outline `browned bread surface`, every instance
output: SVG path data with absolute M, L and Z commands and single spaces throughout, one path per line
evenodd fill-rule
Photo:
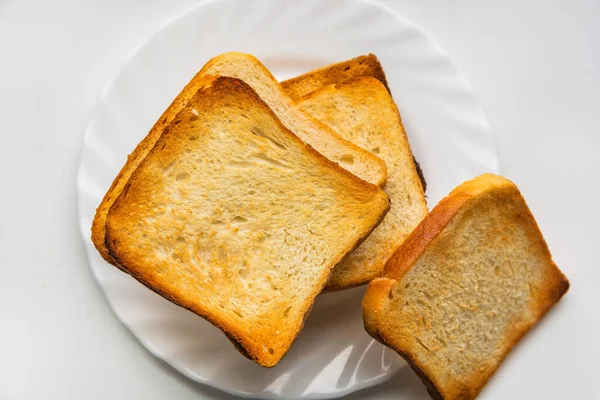
M 145 158 L 139 165 L 109 210 L 106 222 L 106 246 L 113 261 L 143 284 L 175 303 L 205 318 L 222 330 L 249 357 L 262 366 L 272 367 L 284 356 L 299 332 L 316 296 L 323 288 L 333 267 L 376 227 L 389 208 L 388 196 L 378 187 L 363 181 L 322 156 L 291 133 L 253 90 L 241 80 L 225 77 L 209 78 L 172 120 Z
M 535 325 L 569 288 L 569 282 L 554 263 L 536 222 L 516 186 L 502 177 L 486 174 L 459 186 L 436 206 L 398 250 L 386 266 L 384 276 L 371 282 L 363 301 L 364 326 L 372 336 L 397 351 L 421 377 L 433 398 L 447 400 L 475 398 L 519 339 Z
M 401 121 L 399 112 L 389 93 L 381 82 L 371 77 L 358 77 L 341 83 L 329 85 L 302 98 L 298 103 L 306 111 L 329 126 L 346 139 L 377 155 L 386 162 L 388 174 L 384 189 L 391 199 L 391 208 L 381 225 L 353 252 L 336 267 L 326 289 L 337 290 L 366 283 L 382 274 L 386 262 L 402 242 L 428 213 L 427 206 L 420 180 L 415 167 L 409 143 Z
M 165 128 L 171 123 L 177 114 L 202 87 L 212 84 L 215 78 L 211 76 L 202 76 L 198 73 L 185 87 L 178 95 L 169 107 L 163 113 L 147 135 L 137 146 L 132 153 L 128 156 L 127 161 L 109 188 L 97 210 L 93 221 L 91 238 L 96 248 L 103 258 L 109 263 L 114 264 L 105 245 L 105 232 L 106 218 L 109 210 L 112 205 L 127 183 L 131 175 L 147 155 L 153 147 Z
M 378 157 L 347 140 L 300 108 L 296 104 L 285 92 L 281 86 L 264 65 L 252 55 L 236 52 L 222 54 L 208 61 L 200 72 L 205 74 L 234 77 L 242 80 L 252 87 L 261 98 L 274 112 L 284 125 L 302 140 L 329 159 L 365 181 L 381 186 L 387 178 L 387 171 L 385 163 Z
M 377 57 L 373 54 L 359 56 L 350 60 L 329 65 L 281 82 L 282 87 L 289 96 L 296 101 L 307 95 L 328 85 L 339 83 L 352 78 L 363 77 L 372 77 L 380 81 L 389 92 L 389 88 L 387 82 L 384 71 Z
M 283 91 L 280 85 L 266 68 L 253 56 L 241 53 L 225 53 L 210 60 L 192 79 L 158 120 L 144 139 L 131 154 L 104 197 L 96 212 L 92 227 L 92 241 L 99 252 L 106 261 L 114 265 L 105 246 L 105 230 L 106 216 L 116 197 L 120 194 L 133 172 L 145 157 L 161 135 L 163 129 L 170 124 L 174 117 L 206 82 L 214 79 L 205 75 L 219 75 L 230 76 L 241 79 L 250 85 L 275 112 L 285 125 L 302 139 L 330 159 L 367 181 L 379 185 L 385 182 L 387 175 L 386 165 L 381 159 L 344 139 L 329 128 L 301 110 L 296 105 Z
M 357 78 L 366 77 L 370 77 L 379 80 L 391 94 L 382 65 L 374 54 L 370 54 L 361 56 L 345 61 L 329 65 L 306 73 L 282 82 L 281 85 L 288 96 L 297 101 L 301 101 L 305 97 L 329 85 L 337 84 Z M 415 158 L 411 155 L 418 175 L 424 191 L 426 190 L 426 182 L 423 171 Z

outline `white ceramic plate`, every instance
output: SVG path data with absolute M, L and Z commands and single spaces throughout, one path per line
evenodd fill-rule
M 481 173 L 498 171 L 496 148 L 485 118 L 468 85 L 446 54 L 417 27 L 388 8 L 372 1 L 346 0 L 273 1 L 221 0 L 205 2 L 166 24 L 134 54 L 101 95 L 85 134 L 78 180 L 80 230 L 86 245 L 91 268 L 115 313 L 149 351 L 192 379 L 241 396 L 268 398 L 315 398 L 336 397 L 384 381 L 406 365 L 398 356 L 372 340 L 363 330 L 360 304 L 364 288 L 319 296 L 303 331 L 287 356 L 273 369 L 263 369 L 239 354 L 221 332 L 202 319 L 168 302 L 102 260 L 88 238 L 95 209 L 130 152 L 186 83 L 209 58 L 226 51 L 242 51 L 257 55 L 280 80 L 320 66 L 371 52 L 379 57 L 385 69 L 393 95 L 398 104 L 414 152 L 426 175 L 430 207 L 460 183 Z

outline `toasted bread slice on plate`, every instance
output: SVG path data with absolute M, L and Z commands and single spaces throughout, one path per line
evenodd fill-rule
M 131 175 L 157 141 L 163 129 L 172 122 L 174 117 L 204 83 L 204 75 L 216 75 L 229 76 L 241 79 L 248 83 L 271 108 L 288 129 L 325 156 L 361 178 L 371 183 L 382 185 L 387 177 L 386 165 L 380 158 L 344 139 L 334 131 L 299 108 L 284 92 L 280 85 L 266 68 L 253 56 L 241 53 L 225 53 L 210 60 L 182 91 L 154 125 L 149 133 L 130 155 L 128 161 L 113 182 L 97 210 L 92 227 L 92 241 L 104 259 L 110 263 L 114 264 L 105 246 L 105 225 L 107 212 L 128 181 Z
M 387 82 L 384 71 L 377 57 L 373 54 L 364 55 L 345 61 L 329 65 L 281 82 L 281 85 L 288 96 L 297 101 L 310 93 L 320 89 L 328 85 L 339 83 L 352 78 L 363 77 L 372 77 L 380 81 L 389 92 L 389 88 Z
M 113 261 L 143 284 L 175 303 L 205 318 L 222 330 L 249 358 L 266 367 L 274 366 L 285 354 L 300 330 L 316 296 L 324 287 L 334 266 L 376 227 L 389 208 L 389 198 L 378 186 L 365 182 L 329 160 L 306 144 L 285 127 L 265 102 L 243 81 L 228 77 L 205 77 L 203 84 L 181 109 L 134 172 L 110 209 L 106 221 L 106 246 Z
M 336 267 L 326 289 L 337 290 L 366 283 L 382 274 L 386 262 L 405 239 L 427 214 L 428 210 L 422 186 L 414 164 L 410 146 L 402 124 L 399 112 L 389 93 L 380 81 L 371 77 L 359 77 L 337 84 L 329 85 L 306 96 L 298 101 L 298 105 L 334 130 L 346 139 L 372 152 L 385 161 L 387 165 L 388 177 L 384 189 L 391 199 L 391 208 L 381 225 L 353 252 Z
M 252 87 L 276 114 L 283 124 L 301 139 L 325 156 L 365 181 L 378 185 L 382 185 L 387 177 L 386 165 L 380 158 L 345 139 L 328 127 L 298 107 L 295 103 L 284 91 L 281 86 L 264 65 L 252 55 L 234 52 L 219 55 L 210 60 L 201 70 L 199 74 L 205 74 L 234 77 L 242 80 Z
M 93 221 L 91 232 L 92 242 L 102 257 L 108 262 L 115 265 L 105 245 L 105 228 L 107 215 L 110 208 L 127 183 L 131 175 L 152 149 L 165 128 L 170 124 L 179 112 L 201 88 L 213 82 L 214 77 L 207 77 L 197 74 L 185 87 L 178 95 L 167 109 L 163 113 L 144 139 L 138 144 L 132 153 L 128 156 L 127 161 L 114 180 L 97 209 Z
M 382 65 L 374 54 L 365 55 L 345 61 L 329 65 L 306 73 L 294 78 L 281 82 L 281 84 L 287 95 L 297 101 L 299 101 L 313 93 L 327 86 L 341 83 L 345 81 L 363 77 L 376 79 L 381 82 L 389 93 L 391 93 L 388 85 Z M 414 156 L 411 155 L 418 175 L 424 191 L 426 190 L 426 182 L 423 171 Z M 348 109 L 351 115 L 353 109 Z
M 363 301 L 364 326 L 372 336 L 392 348 L 408 361 L 424 382 L 433 398 L 448 400 L 466 400 L 475 398 L 512 348 L 547 312 L 568 291 L 569 283 L 555 264 L 535 220 L 516 186 L 502 177 L 486 174 L 460 185 L 436 206 L 398 250 L 386 266 L 384 277 L 371 281 Z

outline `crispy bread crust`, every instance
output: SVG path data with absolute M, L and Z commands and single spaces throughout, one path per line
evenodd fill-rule
M 153 126 L 146 137 L 138 144 L 132 153 L 128 156 L 127 161 L 119 173 L 114 180 L 96 211 L 92 226 L 91 233 L 92 241 L 98 251 L 105 260 L 113 265 L 118 266 L 111 257 L 107 248 L 105 245 L 106 221 L 109 210 L 126 185 L 133 173 L 148 154 L 160 137 L 164 129 L 174 120 L 176 116 L 199 90 L 212 84 L 217 77 L 203 75 L 198 72 L 177 96 L 167 109 L 163 113 L 158 120 Z
M 373 54 L 364 55 L 345 61 L 329 65 L 306 73 L 282 82 L 281 85 L 288 96 L 298 102 L 309 97 L 312 93 L 322 89 L 328 85 L 337 84 L 356 78 L 367 77 L 371 77 L 380 81 L 385 87 L 387 91 L 391 94 L 383 68 L 377 57 Z M 427 183 L 421 167 L 413 155 L 413 161 L 424 191 L 426 191 Z
M 384 142 L 398 144 L 398 153 L 395 158 L 411 157 L 413 159 L 409 141 L 404 129 L 399 111 L 393 100 L 381 82 L 371 76 L 359 76 L 337 83 L 325 86 L 303 97 L 298 101 L 298 105 L 308 104 L 312 101 L 320 101 L 321 95 L 330 96 L 340 92 L 345 94 L 346 98 L 351 96 L 352 104 L 358 104 L 365 98 L 369 98 L 372 104 L 375 104 L 377 109 L 392 109 L 396 119 L 393 125 L 398 126 L 397 135 L 394 129 L 380 131 L 379 136 L 386 136 Z M 372 264 L 372 268 L 366 270 L 364 262 L 353 264 L 351 270 L 359 273 L 348 274 L 340 273 L 339 267 L 334 269 L 332 277 L 325 288 L 325 292 L 342 290 L 366 284 L 373 279 L 381 276 L 386 262 L 387 258 Z M 417 198 L 421 200 L 422 208 L 422 214 L 419 220 L 425 216 L 428 212 L 424 194 L 423 185 L 415 164 L 414 170 L 410 171 L 410 165 L 405 171 L 411 175 L 409 187 L 414 188 L 415 196 L 413 202 L 417 203 Z M 390 117 L 383 122 L 374 115 L 368 121 L 364 121 L 364 125 L 370 125 L 381 126 L 390 121 Z M 367 254 L 367 258 L 377 257 L 379 252 L 384 250 L 387 245 L 377 249 L 373 249 Z M 387 239 L 390 246 L 397 247 L 401 244 L 396 242 L 396 238 Z M 316 103 L 318 109 L 322 104 L 326 105 L 324 100 L 322 103 Z M 324 117 L 317 112 L 316 116 Z M 402 182 L 408 182 L 408 178 Z M 410 232 L 406 231 L 406 235 Z
M 342 148 L 359 157 L 364 162 L 365 170 L 370 172 L 377 171 L 371 176 L 363 176 L 360 170 L 355 170 L 353 166 L 348 166 L 349 170 L 368 182 L 381 186 L 385 184 L 387 177 L 387 166 L 381 159 L 372 153 L 364 149 L 345 139 L 336 132 L 298 107 L 267 68 L 253 55 L 239 52 L 228 52 L 215 57 L 207 62 L 200 72 L 201 73 L 212 75 L 219 75 L 219 68 L 214 69 L 214 65 L 230 62 L 238 67 L 238 71 L 231 75 L 225 74 L 226 75 L 244 80 L 248 75 L 242 71 L 245 66 L 255 67 L 260 71 L 267 81 L 264 85 L 272 87 L 281 99 L 286 105 L 288 109 L 294 109 L 295 114 L 307 117 L 306 123 L 327 136 L 328 144 L 327 148 L 323 147 L 319 148 L 319 151 L 326 155 L 329 148 L 335 147 Z M 307 142 L 316 146 L 318 141 L 313 142 L 304 137 Z M 265 102 L 269 104 L 268 98 Z
M 384 71 L 377 57 L 373 54 L 368 54 L 357 57 L 353 59 L 330 65 L 314 70 L 282 82 L 281 85 L 287 94 L 296 101 L 312 92 L 330 84 L 335 84 L 352 78 L 361 77 L 372 77 L 381 81 L 389 92 L 389 88 Z
M 501 177 L 489 174 L 485 174 L 459 186 L 437 205 L 396 252 L 386 265 L 384 277 L 373 280 L 369 285 L 363 301 L 363 318 L 366 331 L 378 341 L 392 348 L 404 358 L 420 377 L 434 399 L 449 400 L 461 400 L 474 399 L 480 392 L 504 359 L 524 335 L 556 304 L 569 288 L 569 282 L 551 259 L 550 253 L 537 224 L 516 186 L 511 182 Z M 462 207 L 488 190 L 502 190 L 505 194 L 518 200 L 523 205 L 519 211 L 524 216 L 522 221 L 537 233 L 544 252 L 545 258 L 549 261 L 551 276 L 546 277 L 546 285 L 540 290 L 547 296 L 539 296 L 534 307 L 537 311 L 537 317 L 513 327 L 506 335 L 503 342 L 497 366 L 490 371 L 474 372 L 467 378 L 470 383 L 470 387 L 455 385 L 445 393 L 443 386 L 437 380 L 436 371 L 430 369 L 428 365 L 419 363 L 410 345 L 396 342 L 381 329 L 381 324 L 384 320 L 383 309 L 394 287 L 400 283 L 415 263 Z
M 151 129 L 148 134 L 128 157 L 127 161 L 111 185 L 96 211 L 91 230 L 91 238 L 97 250 L 106 261 L 116 266 L 105 245 L 105 227 L 107 214 L 114 201 L 126 185 L 132 174 L 153 147 L 165 128 L 171 123 L 177 114 L 200 88 L 211 83 L 215 78 L 204 74 L 211 62 L 215 62 L 220 56 L 217 56 L 208 62 L 206 66 L 194 76 L 165 111 Z M 381 185 L 385 183 L 386 175 L 386 168 L 385 163 L 363 149 L 357 148 L 357 151 L 362 152 L 378 162 L 383 174 L 378 184 Z M 385 77 L 376 57 L 370 55 L 366 64 L 375 69 L 381 69 L 381 76 L 385 83 Z M 277 84 L 276 80 L 268 70 L 256 59 L 249 55 L 245 55 L 253 60 Z M 338 140 L 336 133 L 335 135 L 334 140 Z
M 266 352 L 262 345 L 254 342 L 253 338 L 245 336 L 243 331 L 224 316 L 214 312 L 200 304 L 191 301 L 175 287 L 154 274 L 137 267 L 140 263 L 130 251 L 119 235 L 120 225 L 125 223 L 116 213 L 128 204 L 126 199 L 130 185 L 134 185 L 142 171 L 145 163 L 153 161 L 147 157 L 133 173 L 128 183 L 115 200 L 109 211 L 106 223 L 105 244 L 111 258 L 119 267 L 152 290 L 176 304 L 201 316 L 223 331 L 236 345 L 241 352 L 262 366 L 272 367 L 284 356 L 302 327 L 302 320 L 287 342 L 283 344 L 272 353 Z M 207 91 L 218 91 L 222 93 L 232 93 L 238 104 L 243 102 L 248 107 L 261 107 L 276 121 L 282 131 L 295 141 L 320 164 L 334 173 L 341 175 L 353 182 L 359 190 L 363 190 L 380 199 L 382 204 L 381 213 L 372 226 L 365 226 L 360 239 L 347 249 L 341 249 L 338 256 L 330 264 L 324 267 L 318 283 L 312 290 L 304 305 L 303 312 L 305 319 L 308 314 L 316 297 L 324 287 L 333 267 L 379 224 L 389 208 L 389 198 L 381 189 L 362 180 L 326 158 L 306 144 L 285 128 L 270 109 L 248 85 L 238 79 L 225 77 L 212 78 L 211 85 L 202 87 L 189 102 L 188 106 L 183 108 L 178 115 L 184 115 L 192 105 L 196 105 Z M 172 123 L 165 128 L 163 133 L 150 153 L 160 151 L 160 145 L 167 141 L 182 117 L 175 117 Z M 220 94 L 212 97 L 219 98 Z

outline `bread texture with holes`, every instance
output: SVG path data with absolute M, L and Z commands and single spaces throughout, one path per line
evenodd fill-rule
M 434 399 L 466 400 L 475 398 L 513 347 L 547 312 L 568 291 L 569 283 L 555 264 L 535 220 L 516 186 L 502 177 L 486 174 L 459 186 L 437 205 L 388 262 L 384 277 L 371 281 L 363 301 L 364 326 L 371 335 L 400 354 L 420 376 Z
M 368 182 L 381 185 L 385 182 L 387 175 L 386 165 L 380 158 L 341 137 L 340 135 L 302 110 L 289 98 L 269 71 L 253 56 L 241 53 L 226 53 L 210 60 L 191 80 L 154 125 L 148 134 L 130 155 L 127 162 L 113 182 L 98 208 L 92 226 L 92 241 L 99 252 L 108 263 L 115 264 L 105 245 L 106 218 L 108 211 L 127 183 L 131 175 L 154 146 L 165 127 L 169 125 L 177 114 L 208 79 L 205 75 L 223 75 L 241 79 L 251 86 L 272 109 L 284 125 L 304 141 L 330 159 Z
M 337 84 L 329 85 L 298 100 L 298 105 L 315 117 L 329 126 L 346 139 L 377 155 L 387 163 L 388 176 L 384 189 L 391 199 L 391 208 L 384 220 L 364 242 L 335 268 L 326 290 L 337 290 L 366 283 L 382 274 L 385 264 L 395 251 L 427 214 L 428 210 L 422 186 L 414 164 L 411 149 L 397 108 L 389 93 L 381 82 L 371 77 L 359 77 Z
M 377 57 L 373 54 L 364 55 L 348 60 L 336 63 L 320 68 L 281 82 L 281 85 L 288 96 L 297 101 L 303 97 L 313 92 L 331 84 L 336 84 L 353 78 L 364 77 L 371 77 L 380 81 L 389 93 L 389 89 L 384 71 Z
M 227 77 L 205 78 L 204 83 L 165 129 L 149 153 L 136 169 L 110 209 L 106 221 L 106 246 L 113 261 L 143 284 L 173 302 L 205 318 L 223 331 L 245 355 L 265 367 L 272 367 L 284 356 L 299 332 L 315 298 L 324 287 L 334 266 L 376 227 L 389 208 L 389 198 L 378 186 L 365 182 L 324 157 L 298 138 L 282 124 L 265 102 L 243 81 Z
M 169 126 L 179 112 L 191 99 L 195 94 L 205 86 L 213 83 L 214 77 L 197 74 L 184 88 L 177 96 L 171 104 L 163 113 L 142 141 L 136 147 L 131 154 L 127 157 L 127 161 L 113 181 L 111 185 L 97 209 L 93 221 L 91 232 L 91 238 L 94 245 L 102 257 L 108 262 L 116 266 L 105 245 L 106 220 L 109 210 L 127 183 L 132 174 L 152 149 L 166 127 Z
M 282 82 L 281 85 L 286 93 L 290 97 L 298 102 L 318 91 L 323 89 L 328 86 L 342 83 L 357 78 L 374 78 L 381 82 L 387 91 L 391 94 L 383 68 L 378 59 L 374 54 L 363 55 L 349 60 L 336 63 L 314 70 Z M 418 162 L 411 154 L 419 178 L 424 191 L 426 190 L 426 181 L 422 170 Z M 352 118 L 352 108 L 346 110 L 351 114 L 347 117 Z M 349 138 L 343 134 L 341 135 L 347 139 Z
M 210 60 L 201 70 L 199 74 L 205 74 L 234 77 L 242 80 L 252 87 L 256 92 L 275 113 L 284 125 L 301 139 L 326 157 L 365 181 L 378 185 L 382 185 L 387 177 L 386 165 L 380 158 L 347 140 L 300 108 L 296 104 L 286 93 L 279 83 L 264 65 L 252 55 L 234 52 L 219 55 Z

